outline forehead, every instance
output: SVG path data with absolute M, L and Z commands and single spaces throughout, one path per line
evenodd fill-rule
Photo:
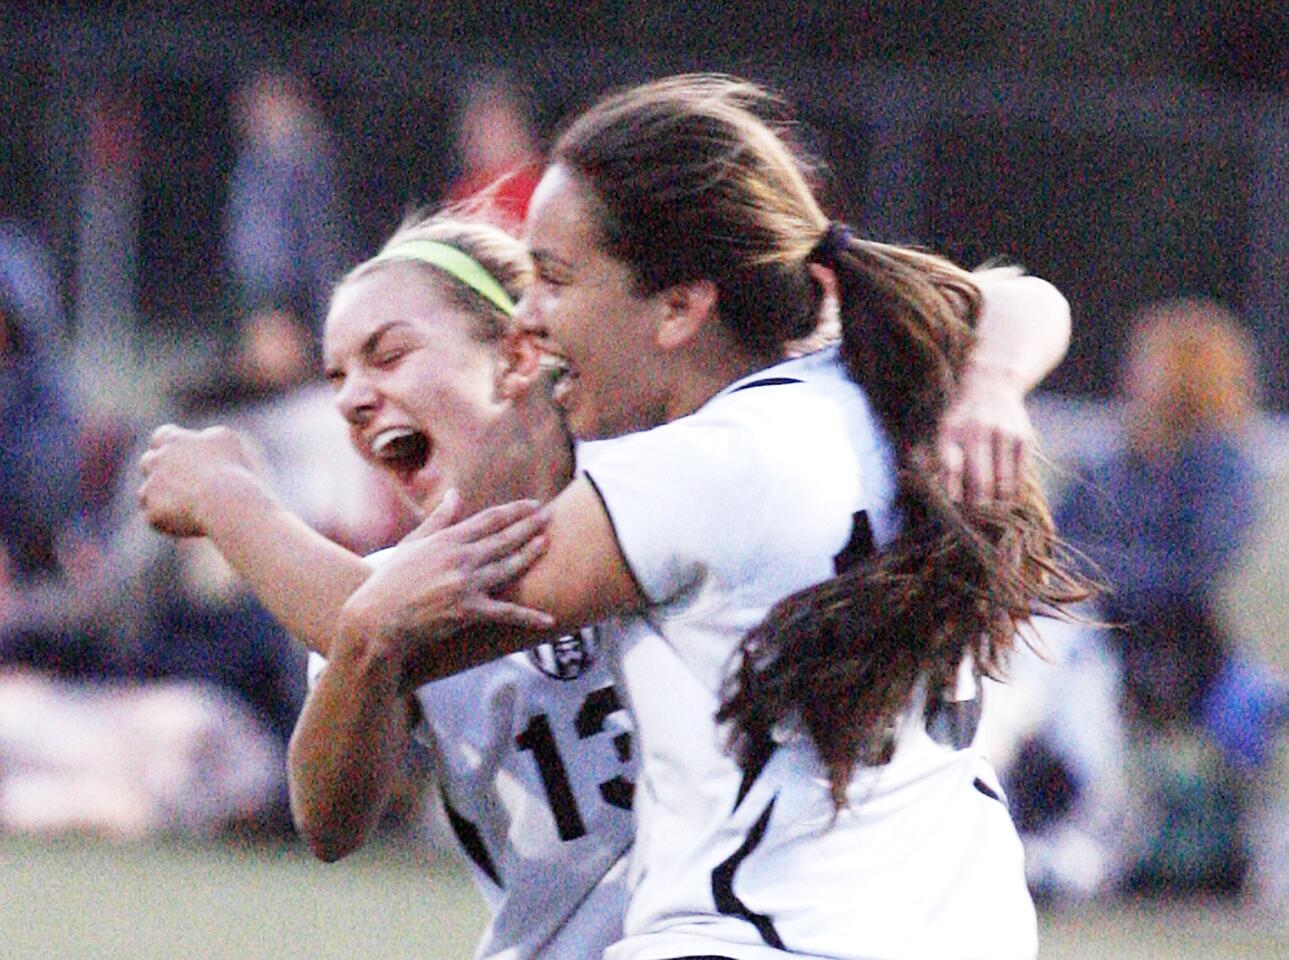
M 526 223 L 526 239 L 533 254 L 552 253 L 560 257 L 569 252 L 586 253 L 598 246 L 598 232 L 594 197 L 585 183 L 567 168 L 558 164 L 547 168 L 532 196 Z
M 328 313 L 323 336 L 324 355 L 332 361 L 360 349 L 373 334 L 393 323 L 415 334 L 434 336 L 456 333 L 469 334 L 470 318 L 462 308 L 450 300 L 425 269 L 412 263 L 393 262 L 381 265 L 340 286 L 335 293 Z

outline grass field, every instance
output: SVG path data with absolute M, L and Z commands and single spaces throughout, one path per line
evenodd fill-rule
M 0 956 L 6 960 L 172 960 L 333 960 L 468 960 L 484 911 L 468 879 L 451 856 L 418 856 L 385 844 L 334 865 L 319 864 L 300 849 L 161 842 L 117 845 L 80 839 L 42 840 L 11 838 L 0 840 Z M 1041 960 L 1225 960 L 1289 957 L 1289 925 L 1229 904 L 1110 904 L 1043 914 Z

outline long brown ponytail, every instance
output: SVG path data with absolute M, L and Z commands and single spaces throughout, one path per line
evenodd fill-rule
M 1015 505 L 973 507 L 950 502 L 938 484 L 937 427 L 953 396 L 972 345 L 981 296 L 969 273 L 941 258 L 915 250 L 862 241 L 829 222 L 810 189 L 809 167 L 790 146 L 791 126 L 780 101 L 754 85 L 727 77 L 700 75 L 669 78 L 609 96 L 580 116 L 558 140 L 552 160 L 575 174 L 592 195 L 600 242 L 609 253 L 631 267 L 639 290 L 650 293 L 698 278 L 718 286 L 717 315 L 742 344 L 773 358 L 788 342 L 814 332 L 822 296 L 810 266 L 817 261 L 836 273 L 843 331 L 841 350 L 849 375 L 865 390 L 895 453 L 901 528 L 896 540 L 835 578 L 783 600 L 744 640 L 718 719 L 732 722 L 734 745 L 746 765 L 760 761 L 781 724 L 795 725 L 810 736 L 828 767 L 834 801 L 841 806 L 854 766 L 877 759 L 883 739 L 925 677 L 930 693 L 939 693 L 969 654 L 986 673 L 998 671 L 1021 623 L 1037 610 L 1054 609 L 1083 595 L 1078 582 L 1059 565 L 1048 509 L 1032 474 Z
M 897 476 L 896 506 L 903 523 L 894 541 L 827 581 L 783 599 L 746 637 L 718 719 L 733 722 L 734 744 L 745 765 L 758 765 L 772 748 L 772 734 L 785 723 L 809 735 L 828 769 L 833 803 L 840 809 L 855 766 L 883 762 L 891 730 L 923 681 L 931 698 L 950 686 L 968 655 L 985 674 L 997 676 L 1022 624 L 1038 611 L 1054 611 L 1087 595 L 1077 579 L 1061 567 L 1049 511 L 1031 466 L 1024 479 L 1022 496 L 1014 504 L 975 506 L 951 502 L 940 484 L 935 438 L 971 348 L 981 297 L 969 274 L 946 260 L 918 251 L 860 240 L 834 224 L 813 256 L 837 275 L 843 332 L 841 352 L 849 375 L 864 389 L 894 450 Z

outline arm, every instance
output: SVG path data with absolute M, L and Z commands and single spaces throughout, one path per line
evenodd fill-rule
M 398 695 L 398 675 L 385 663 L 355 658 L 353 648 L 338 642 L 329 663 L 309 695 L 292 736 L 288 752 L 288 781 L 292 813 L 298 830 L 316 856 L 329 863 L 345 856 L 364 843 L 387 805 L 400 763 L 406 751 L 416 709 L 411 698 Z
M 991 269 L 975 275 L 984 299 L 976 331 L 976 343 L 958 384 L 958 393 L 941 426 L 938 446 L 948 488 L 955 498 L 978 503 L 994 499 L 1007 500 L 1017 495 L 1027 455 L 1034 442 L 1034 431 L 1023 399 L 1065 356 L 1071 332 L 1069 304 L 1056 288 L 1040 278 L 1018 274 L 1011 270 Z
M 340 607 L 371 573 L 364 561 L 308 526 L 274 497 L 261 478 L 247 441 L 228 428 L 212 428 L 198 432 L 167 425 L 155 431 L 140 464 L 145 478 L 138 499 L 151 525 L 172 536 L 207 536 L 255 595 L 292 636 L 311 649 L 326 655 L 334 635 Z
M 427 681 L 458 672 L 619 613 L 637 609 L 645 602 L 619 548 L 611 521 L 592 485 L 579 477 L 543 510 L 522 517 L 514 505 L 492 508 L 459 524 L 421 538 L 414 534 L 344 603 L 337 642 L 352 650 L 366 672 L 397 668 L 402 674 L 401 689 L 406 692 Z M 475 548 L 473 572 L 453 556 L 460 551 L 456 538 L 491 546 L 512 559 L 485 564 Z M 511 524 L 485 540 L 467 525 Z M 489 594 L 508 582 L 507 602 L 492 600 Z M 514 548 L 513 541 L 536 542 L 535 555 Z M 459 637 L 463 623 L 471 623 L 469 643 Z
M 1035 276 L 1018 274 L 1008 269 L 986 269 L 974 275 L 985 299 L 976 330 L 977 341 L 968 366 L 969 373 L 993 373 L 1007 380 L 1023 395 L 1035 387 L 1060 363 L 1068 349 L 1071 333 L 1071 321 L 1068 301 L 1052 284 Z

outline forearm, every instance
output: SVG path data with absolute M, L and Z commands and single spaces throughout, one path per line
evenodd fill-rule
M 205 523 L 207 536 L 264 606 L 298 641 L 317 652 L 327 656 L 336 632 L 340 607 L 365 580 L 371 571 L 362 558 L 326 538 L 290 511 L 259 483 L 246 480 L 227 484 L 219 495 L 223 501 Z
M 358 655 L 343 644 L 338 644 L 334 656 L 307 700 L 292 737 L 288 754 L 288 778 L 292 813 L 298 830 L 316 856 L 329 862 L 345 856 L 362 845 L 378 823 L 385 808 L 408 743 L 411 724 L 409 702 L 397 693 L 398 675 L 383 663 Z
M 471 620 L 459 611 L 435 613 L 426 607 L 393 607 L 369 601 L 362 592 L 356 592 L 353 599 L 343 606 L 338 622 L 336 645 L 366 660 L 381 662 L 396 678 L 396 692 L 405 697 L 425 683 L 451 676 L 523 649 L 529 648 L 558 632 Z
M 1068 349 L 1071 332 L 1070 308 L 1067 300 L 1053 285 L 1037 277 L 1017 274 L 1011 270 L 992 269 L 978 272 L 975 277 L 983 293 L 983 304 L 976 330 L 976 340 L 966 374 L 1008 378 L 1022 393 L 1027 393 L 1060 363 Z

